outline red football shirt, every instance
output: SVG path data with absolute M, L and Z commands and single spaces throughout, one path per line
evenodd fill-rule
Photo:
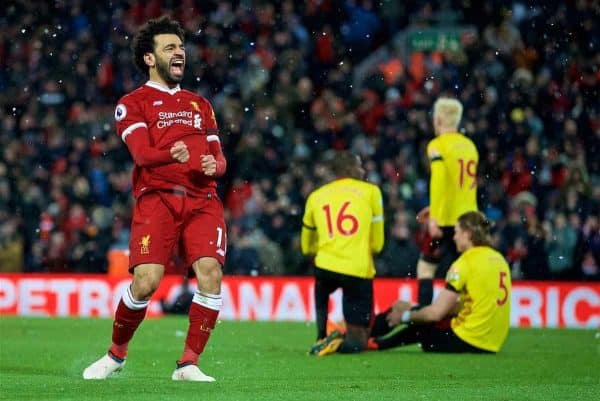
M 214 177 L 206 176 L 201 170 L 200 159 L 201 155 L 213 154 L 217 160 L 225 161 L 222 154 L 216 121 L 212 107 L 208 100 L 189 91 L 177 87 L 170 89 L 156 82 L 148 81 L 145 85 L 122 97 L 115 108 L 115 116 L 117 133 L 128 146 L 136 161 L 134 152 L 139 150 L 131 147 L 132 136 L 147 135 L 147 145 L 157 150 L 167 152 L 175 142 L 182 141 L 186 144 L 191 158 L 185 163 L 176 162 L 169 155 L 163 156 L 163 160 L 150 166 L 141 166 L 136 162 L 133 172 L 133 193 L 136 198 L 142 194 L 151 190 L 181 190 L 195 197 L 217 187 Z

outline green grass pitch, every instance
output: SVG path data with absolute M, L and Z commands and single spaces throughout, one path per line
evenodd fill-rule
M 423 353 L 415 346 L 383 352 L 370 352 L 359 355 L 307 356 L 315 331 L 314 324 L 265 322 L 220 322 L 200 361 L 201 369 L 217 378 L 217 383 L 172 382 L 170 376 L 181 351 L 187 325 L 187 317 L 173 317 L 145 320 L 131 344 L 127 365 L 121 373 L 105 381 L 84 381 L 81 377 L 82 370 L 106 351 L 110 337 L 112 321 L 104 319 L 58 319 L 1 317 L 0 322 L 0 400 L 144 400 L 431 400 L 600 400 L 600 334 L 593 330 L 512 329 L 502 352 L 497 355 L 436 355 Z

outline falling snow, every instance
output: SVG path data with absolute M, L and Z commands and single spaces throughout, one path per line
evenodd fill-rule
M 287 257 L 296 244 L 270 223 L 282 214 L 284 225 L 297 236 L 306 191 L 321 182 L 314 165 L 332 149 L 353 149 L 370 168 L 368 180 L 381 186 L 386 202 L 386 215 L 409 219 L 428 202 L 428 163 L 424 152 L 432 136 L 431 107 L 437 96 L 457 96 L 464 104 L 460 132 L 471 137 L 480 151 L 478 192 L 485 212 L 494 213 L 500 228 L 507 225 L 510 212 L 519 212 L 520 227 L 526 234 L 533 220 L 518 199 L 525 198 L 547 231 L 543 246 L 549 263 L 573 263 L 573 254 L 557 247 L 565 245 L 556 221 L 563 218 L 579 239 L 592 224 L 590 217 L 597 208 L 598 144 L 593 131 L 597 114 L 598 56 L 593 13 L 588 2 L 546 3 L 542 6 L 522 5 L 519 14 L 507 4 L 506 31 L 498 34 L 491 17 L 462 11 L 454 25 L 476 27 L 471 48 L 460 40 L 452 53 L 440 48 L 435 35 L 444 33 L 443 3 L 426 9 L 418 2 L 402 3 L 404 17 L 381 12 L 390 2 L 373 2 L 374 26 L 359 23 L 338 10 L 330 11 L 315 1 L 316 18 L 307 17 L 304 2 L 292 2 L 286 16 L 279 2 L 273 2 L 272 21 L 265 22 L 252 2 L 233 2 L 228 12 L 196 2 L 201 9 L 172 10 L 185 14 L 188 33 L 186 75 L 181 86 L 207 98 L 214 107 L 225 155 L 233 161 L 218 187 L 225 193 L 241 175 L 256 192 L 240 207 L 244 216 L 230 225 L 234 226 L 257 222 L 265 239 Z M 99 3 L 92 8 L 98 13 L 77 15 L 49 7 L 49 15 L 28 14 L 27 8 L 2 10 L 3 55 L 0 88 L 6 115 L 1 115 L 3 158 L 0 162 L 0 189 L 6 179 L 13 187 L 38 192 L 40 211 L 55 211 L 50 194 L 62 194 L 73 206 L 72 189 L 61 182 L 72 174 L 93 187 L 89 169 L 99 156 L 106 192 L 105 207 L 110 210 L 127 210 L 128 189 L 119 176 L 133 167 L 128 151 L 115 134 L 114 107 L 119 98 L 144 82 L 146 77 L 131 64 L 132 18 L 119 2 Z M 408 39 L 410 31 L 435 33 L 425 45 L 432 47 L 413 59 Z M 270 259 L 249 271 L 252 275 L 277 265 Z M 90 195 L 83 200 L 90 223 L 92 206 L 98 201 Z M 31 180 L 11 176 L 17 171 L 32 171 Z M 40 242 L 40 228 L 34 228 L 38 235 L 27 239 L 29 244 Z M 24 202 L 11 192 L 6 204 Z M 66 175 L 51 180 L 47 177 L 63 168 Z M 412 239 L 417 229 L 412 222 L 405 227 Z M 386 226 L 392 233 L 396 222 L 392 218 Z M 320 22 L 338 18 L 327 28 Z M 391 262 L 381 262 L 387 268 L 397 268 Z M 506 252 L 516 245 L 502 243 Z M 239 238 L 231 242 L 234 253 Z M 515 168 L 518 157 L 525 163 Z M 54 26 L 47 21 L 62 21 Z

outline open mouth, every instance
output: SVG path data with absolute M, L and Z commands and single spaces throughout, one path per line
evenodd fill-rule
M 172 74 L 177 75 L 181 75 L 183 74 L 184 66 L 185 63 L 183 59 L 175 59 L 171 61 L 170 68 Z

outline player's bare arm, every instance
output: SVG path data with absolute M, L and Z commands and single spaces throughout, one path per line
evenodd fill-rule
M 442 231 L 439 226 L 436 220 L 430 217 L 429 216 L 428 223 L 428 229 L 429 233 L 432 238 L 441 238 L 443 235 Z
M 416 220 L 420 223 L 425 223 L 428 221 L 430 209 L 428 205 L 420 210 L 416 216 Z
M 418 310 L 410 311 L 412 305 L 405 301 L 399 301 L 394 304 L 391 311 L 386 318 L 390 326 L 394 326 L 398 324 L 411 322 L 418 323 L 431 323 L 439 321 L 448 316 L 456 313 L 456 308 L 459 298 L 457 293 L 447 289 L 443 289 L 436 298 L 432 304 Z
M 402 316 L 404 312 L 409 310 L 413 306 L 410 303 L 402 300 L 399 300 L 393 305 L 391 310 L 386 317 L 386 319 L 390 327 L 395 326 L 402 322 Z

